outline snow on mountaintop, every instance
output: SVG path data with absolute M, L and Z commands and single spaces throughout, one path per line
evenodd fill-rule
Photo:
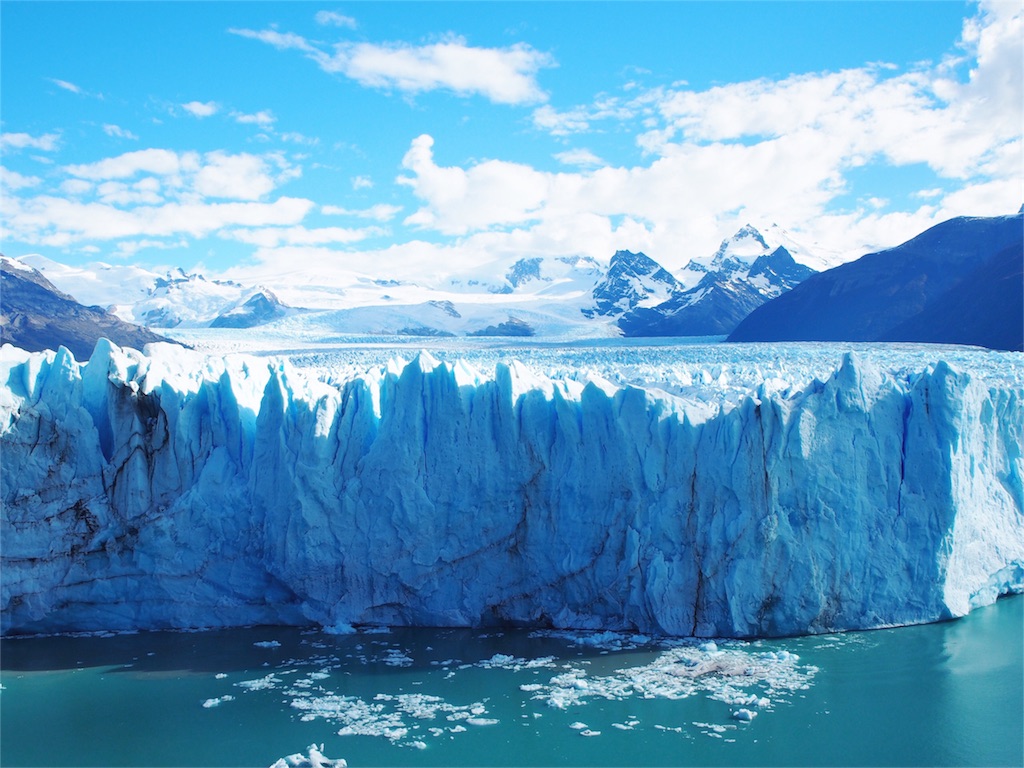
M 34 269 L 30 266 L 17 259 L 13 259 L 0 254 L 0 265 L 9 270 L 23 273 L 32 274 Z
M 709 272 L 744 272 L 759 258 L 774 252 L 782 246 L 796 262 L 817 271 L 829 268 L 844 261 L 841 254 L 823 250 L 817 246 L 809 247 L 799 242 L 786 230 L 774 224 L 761 230 L 747 223 L 732 236 L 723 240 L 715 254 L 710 257 L 692 259 L 676 276 L 687 289 L 693 288 Z
M 132 265 L 113 265 L 102 262 L 95 262 L 79 267 L 67 265 L 38 254 L 30 254 L 19 258 L 22 263 L 36 269 L 61 291 L 70 295 L 83 305 L 113 308 L 113 314 L 128 322 L 137 322 L 126 309 L 134 302 L 144 298 L 155 281 L 161 277 L 158 273 Z

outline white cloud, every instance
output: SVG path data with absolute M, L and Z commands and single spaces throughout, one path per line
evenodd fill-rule
M 153 177 L 147 177 L 132 184 L 127 184 L 120 181 L 105 181 L 96 186 L 96 195 L 100 201 L 107 204 L 121 206 L 146 204 L 153 205 L 164 202 L 160 193 L 161 187 L 159 180 Z
M 222 232 L 220 236 L 264 248 L 275 248 L 281 246 L 319 246 L 333 244 L 344 244 L 357 242 L 382 233 L 381 229 L 374 227 L 355 229 L 336 227 L 308 228 L 301 226 L 290 227 L 268 227 L 249 229 L 235 229 Z
M 402 209 L 402 207 L 388 204 L 378 204 L 365 209 L 347 209 L 340 207 L 328 205 L 321 206 L 321 212 L 326 215 L 338 215 L 369 219 L 384 222 L 389 221 L 395 217 Z
M 71 175 L 79 178 L 93 180 L 107 180 L 129 178 L 139 173 L 151 173 L 159 175 L 168 175 L 180 173 L 184 170 L 197 170 L 199 163 L 198 153 L 185 153 L 181 155 L 171 150 L 161 149 L 145 149 L 124 154 L 92 163 L 66 166 L 64 170 Z
M 145 237 L 191 236 L 202 237 L 228 227 L 251 227 L 298 225 L 314 206 L 310 200 L 282 197 L 273 202 L 173 203 L 152 206 L 142 205 L 127 210 L 102 202 L 83 202 L 48 196 L 25 199 L 11 198 L 4 210 L 5 224 L 12 239 L 31 244 L 61 247 L 81 241 Z
M 270 110 L 262 110 L 254 114 L 246 114 L 238 112 L 233 112 L 232 116 L 239 124 L 255 124 L 263 127 L 267 127 L 271 125 L 277 120 Z
M 60 184 L 60 189 L 67 194 L 75 196 L 80 196 L 90 193 L 94 188 L 94 183 L 81 179 L 72 178 L 64 181 Z
M 0 185 L 10 190 L 16 190 L 33 187 L 39 185 L 42 181 L 39 177 L 31 176 L 25 176 L 7 168 L 0 166 Z
M 163 178 L 162 184 L 180 196 L 193 195 L 240 200 L 257 200 L 269 194 L 280 184 L 301 175 L 301 167 L 292 165 L 281 153 L 270 153 L 260 156 L 247 153 L 230 154 L 223 151 L 213 151 L 201 155 L 196 152 L 178 153 L 172 150 L 154 148 L 131 152 L 92 163 L 66 166 L 65 172 L 79 179 L 99 182 L 129 179 L 139 175 Z M 119 199 L 130 202 L 122 190 L 118 190 Z M 81 194 L 86 188 L 80 187 L 71 193 Z
M 402 43 L 336 43 L 329 53 L 299 35 L 268 30 L 229 29 L 231 33 L 266 43 L 282 50 L 299 50 L 326 72 L 343 75 L 365 86 L 412 93 L 443 89 L 463 96 L 481 95 L 496 103 L 525 104 L 543 101 L 548 97 L 535 80 L 539 69 L 556 65 L 553 57 L 522 43 L 505 48 L 483 48 L 469 46 L 465 39 L 454 36 L 442 42 L 419 46 Z
M 64 80 L 52 78 L 48 78 L 49 81 L 54 84 L 63 89 L 76 94 L 82 94 L 83 92 L 81 88 L 75 84 Z
M 563 164 L 584 167 L 595 167 L 607 164 L 602 159 L 589 150 L 584 148 L 578 148 L 554 154 L 554 158 Z
M 3 150 L 30 148 L 46 151 L 54 151 L 58 148 L 60 136 L 55 133 L 35 137 L 26 133 L 1 133 L 0 138 L 0 146 Z
M 351 183 L 353 190 L 358 191 L 364 189 L 368 189 L 373 188 L 374 185 L 372 180 L 369 177 L 362 175 L 351 178 Z
M 109 136 L 117 138 L 123 138 L 133 140 L 138 140 L 138 136 L 128 130 L 112 124 L 104 124 L 103 127 L 104 132 Z
M 398 182 L 408 186 L 428 204 L 404 220 L 406 224 L 426 228 L 432 228 L 446 234 L 463 234 L 475 230 L 521 223 L 537 217 L 548 193 L 548 176 L 525 165 L 493 160 L 480 163 L 466 170 L 456 167 L 441 167 L 434 164 L 432 148 L 435 140 L 430 136 L 422 135 L 414 139 L 401 164 L 414 175 L 399 178 Z
M 205 154 L 202 166 L 196 173 L 194 187 L 197 192 L 205 197 L 214 197 L 244 200 L 256 200 L 270 193 L 276 186 L 266 162 L 260 157 L 246 153 L 231 155 L 217 151 Z
M 139 251 L 148 250 L 165 250 L 171 248 L 183 248 L 188 246 L 187 241 L 181 240 L 171 242 L 160 240 L 144 239 L 132 241 L 131 240 L 118 242 L 115 251 L 112 256 L 116 258 L 123 259 L 131 258 L 137 255 Z
M 215 101 L 206 102 L 192 101 L 190 102 L 181 104 L 181 107 L 194 116 L 201 119 L 214 115 L 219 111 L 220 107 Z
M 554 136 L 564 136 L 576 133 L 587 132 L 590 128 L 590 119 L 584 109 L 578 108 L 563 112 L 559 112 L 549 105 L 543 105 L 534 110 L 532 117 L 535 126 L 550 133 Z
M 320 142 L 319 138 L 313 137 L 308 137 L 298 132 L 284 132 L 277 135 L 282 141 L 310 146 L 318 145 Z
M 357 29 L 357 23 L 354 18 L 332 11 L 319 11 L 315 16 L 316 23 L 322 26 L 327 26 L 344 27 L 352 29 Z

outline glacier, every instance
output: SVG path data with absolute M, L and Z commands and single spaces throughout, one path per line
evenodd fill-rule
M 0 354 L 0 566 L 0 628 L 3 634 L 284 624 L 348 631 L 352 625 L 534 626 L 718 637 L 780 636 L 927 622 L 955 617 L 1024 587 L 1024 360 L 1011 354 L 996 358 L 988 374 L 940 360 L 905 371 L 854 351 L 821 378 L 807 375 L 795 385 L 766 377 L 729 397 L 707 398 L 727 377 L 694 379 L 687 395 L 599 376 L 551 377 L 526 364 L 503 360 L 486 373 L 462 359 L 442 363 L 427 354 L 344 375 L 305 370 L 279 358 L 205 355 L 158 343 L 139 352 L 103 341 L 80 363 L 66 349 L 32 354 L 6 345 Z M 743 346 L 724 351 L 743 365 Z

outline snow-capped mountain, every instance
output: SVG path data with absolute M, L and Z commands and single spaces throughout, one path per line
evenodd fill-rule
M 66 347 L 80 359 L 88 358 L 99 338 L 106 337 L 118 344 L 141 348 L 148 343 L 169 340 L 148 330 L 126 322 L 97 306 L 84 306 L 68 295 L 60 291 L 37 270 L 19 261 L 0 256 L 0 280 L 2 284 L 2 301 L 0 305 L 0 341 L 31 351 Z
M 813 273 L 811 268 L 797 262 L 784 246 L 771 246 L 755 227 L 747 225 L 721 244 L 717 252 L 708 260 L 693 260 L 677 279 L 645 255 L 621 251 L 613 257 L 607 276 L 593 289 L 594 307 L 583 310 L 586 316 L 614 316 L 617 325 L 626 336 L 699 336 L 727 334 L 756 307 L 790 289 Z
M 592 289 L 594 307 L 583 310 L 586 316 L 618 316 L 640 307 L 653 307 L 665 302 L 683 288 L 678 280 L 658 263 L 644 254 L 621 250 L 612 256 L 607 273 Z
M 33 255 L 21 259 L 39 267 L 65 292 L 107 307 L 124 319 L 161 329 L 242 328 L 271 324 L 277 330 L 310 338 L 342 334 L 435 336 L 522 335 L 590 336 L 709 335 L 728 333 L 753 308 L 790 287 L 810 273 L 749 225 L 725 242 L 713 257 L 692 263 L 678 278 L 645 254 L 620 249 L 606 266 L 587 256 L 532 256 L 498 259 L 452 277 L 420 283 L 355 271 L 334 272 L 330 279 L 302 269 L 271 276 L 266 285 L 245 285 L 233 280 L 214 280 L 178 269 L 163 275 L 124 265 L 94 264 L 76 269 Z
M 156 328 L 201 327 L 219 324 L 213 327 L 249 327 L 271 321 L 288 314 L 288 308 L 268 289 L 262 286 L 247 286 L 231 280 L 209 280 L 199 273 L 187 273 L 179 268 L 163 274 L 129 265 L 114 265 L 98 262 L 81 267 L 72 267 L 34 254 L 19 258 L 20 262 L 37 269 L 62 291 L 87 304 L 102 306 L 125 321 Z
M 962 217 L 943 222 L 895 248 L 873 253 L 810 278 L 790 292 L 762 306 L 743 321 L 729 338 L 734 341 L 830 340 L 843 341 L 919 341 L 973 344 L 1003 349 L 1024 349 L 1024 289 L 1021 277 L 1024 254 L 1024 215 L 999 217 Z
M 270 290 L 261 286 L 245 286 L 234 281 L 208 280 L 201 274 L 187 273 L 179 269 L 157 280 L 144 299 L 132 305 L 131 312 L 137 320 L 153 327 L 170 328 L 179 326 L 194 327 L 250 327 L 284 316 L 288 310 Z M 246 323 L 242 326 L 231 322 Z

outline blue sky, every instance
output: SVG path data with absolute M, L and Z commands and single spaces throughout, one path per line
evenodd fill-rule
M 90 3 L 4 2 L 0 9 L 0 113 L 3 135 L 3 251 L 13 256 L 36 252 L 67 263 L 127 261 L 153 267 L 179 266 L 248 279 L 265 279 L 297 269 L 431 278 L 518 256 L 587 254 L 606 261 L 617 248 L 643 250 L 672 269 L 713 252 L 718 242 L 745 223 L 778 223 L 807 245 L 840 259 L 898 242 L 949 216 L 1012 214 L 1023 202 L 1021 5 L 930 2 L 281 3 L 205 2 Z

